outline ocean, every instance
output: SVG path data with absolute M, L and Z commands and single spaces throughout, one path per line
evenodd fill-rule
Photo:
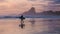
M 21 24 L 21 20 L 16 18 L 9 18 L 7 19 L 0 19 L 0 34 L 60 34 L 60 18 L 26 18 L 24 21 L 25 26 L 22 28 L 18 26 Z

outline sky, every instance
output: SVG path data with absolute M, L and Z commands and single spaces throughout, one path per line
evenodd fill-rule
M 35 7 L 36 11 L 37 12 L 41 12 L 45 10 L 58 10 L 59 12 L 60 8 L 60 0 L 0 0 L 0 15 L 15 15 L 22 14 L 24 12 L 28 11 L 31 7 Z

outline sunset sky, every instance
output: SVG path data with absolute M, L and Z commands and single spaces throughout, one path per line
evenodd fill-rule
M 60 0 L 0 0 L 0 15 L 17 15 L 27 11 L 32 7 L 35 7 L 36 11 L 37 12 L 41 12 L 45 10 L 60 10 Z

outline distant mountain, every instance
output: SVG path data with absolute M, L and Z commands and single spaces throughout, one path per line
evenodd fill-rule
M 36 17 L 40 17 L 38 18 L 43 17 L 59 17 L 57 13 L 50 10 L 51 11 L 45 11 L 37 13 L 36 12 L 34 7 L 33 7 L 28 11 L 23 13 L 24 16 L 27 17 L 33 17 L 31 18 Z
M 35 15 L 36 14 L 35 9 L 33 6 L 29 11 L 23 13 L 23 15 Z
M 24 17 L 29 18 L 60 18 L 60 11 L 57 11 L 53 12 L 52 10 L 48 11 L 45 11 L 37 13 L 36 12 L 34 7 L 32 7 L 29 11 L 25 12 L 22 14 L 17 15 L 13 16 L 15 15 L 11 16 L 12 15 L 6 16 L 7 15 L 3 16 L 0 16 L 0 18 L 18 18 L 22 15 L 24 15 Z

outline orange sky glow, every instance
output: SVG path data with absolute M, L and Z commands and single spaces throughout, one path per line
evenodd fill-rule
M 40 12 L 44 10 L 47 10 L 46 7 L 49 5 L 49 2 L 51 2 L 51 1 L 44 1 L 44 0 L 41 0 L 39 1 L 39 0 L 38 1 L 31 1 L 31 0 L 0 0 L 0 15 L 17 15 L 29 10 L 31 7 L 35 7 L 36 10 L 36 12 Z M 58 10 L 60 10 L 60 8 L 56 7 L 55 8 L 58 8 Z M 57 10 L 57 9 L 54 9 Z M 49 10 L 49 9 L 48 10 Z

